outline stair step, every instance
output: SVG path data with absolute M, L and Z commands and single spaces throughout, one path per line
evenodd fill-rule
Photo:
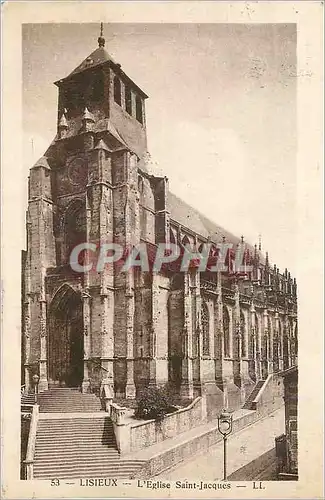
M 42 466 L 48 466 L 53 468 L 60 467 L 64 460 L 64 466 L 68 467 L 75 466 L 79 468 L 84 466 L 89 467 L 89 460 L 87 460 L 87 457 L 83 457 L 83 459 L 63 456 L 60 462 L 60 456 L 55 459 L 51 458 L 47 459 L 38 460 L 37 467 Z M 119 457 L 112 457 L 108 459 L 104 456 L 100 457 L 100 456 L 97 457 L 91 456 L 91 466 L 97 466 L 98 463 L 101 466 L 109 465 L 112 466 L 116 466 L 118 461 L 119 461 Z
M 95 476 L 97 471 L 102 472 L 109 470 L 113 472 L 120 470 L 128 470 L 133 471 L 135 467 L 141 467 L 136 463 L 130 463 L 119 463 L 113 464 L 109 466 L 104 466 L 106 465 L 102 463 L 94 464 L 79 464 L 76 466 L 71 465 L 71 467 L 65 465 L 60 467 L 59 465 L 52 466 L 54 464 L 42 465 L 38 465 L 34 464 L 34 470 L 38 472 L 44 471 L 45 472 L 50 470 L 53 471 L 52 477 L 56 477 L 59 472 L 64 472 L 76 470 L 77 473 L 81 474 L 85 472 L 89 474 L 91 470 Z
M 101 450 L 68 450 L 68 452 L 62 453 L 58 453 L 53 452 L 49 453 L 45 451 L 45 450 L 41 452 L 35 453 L 35 459 L 40 461 L 45 460 L 52 458 L 57 458 L 61 460 L 63 459 L 65 460 L 71 458 L 75 458 L 77 453 L 78 460 L 84 458 L 88 460 L 90 456 L 92 460 L 98 457 L 107 459 L 108 460 L 113 459 L 115 460 L 120 458 L 120 456 L 117 449 L 111 449 L 104 452 Z
M 129 478 L 146 462 L 133 460 L 122 460 L 117 449 L 113 425 L 111 420 L 103 411 L 101 403 L 95 394 L 82 394 L 77 388 L 58 388 L 49 390 L 38 395 L 38 401 L 41 413 L 99 413 L 99 417 L 93 416 L 89 418 L 73 416 L 66 418 L 54 419 L 48 418 L 39 420 L 36 437 L 34 469 L 34 477 L 43 479 L 56 477 L 61 478 L 77 478 L 90 476 L 99 477 L 120 477 Z M 34 402 L 33 394 L 27 400 Z
M 96 473 L 96 478 L 105 478 L 109 476 L 118 479 L 132 479 L 134 476 L 134 470 L 130 471 L 113 472 L 115 473 L 113 474 L 110 472 L 104 472 Z M 80 475 L 76 472 L 67 473 L 61 474 L 54 476 L 61 480 L 80 479 Z M 35 479 L 40 480 L 50 480 L 53 478 L 53 474 L 47 473 L 41 474 L 35 474 Z M 87 474 L 88 478 L 91 474 Z

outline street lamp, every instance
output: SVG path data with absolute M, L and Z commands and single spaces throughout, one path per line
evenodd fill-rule
M 223 435 L 224 461 L 224 473 L 223 480 L 226 481 L 227 479 L 227 457 L 226 452 L 227 440 L 228 434 L 229 436 L 232 431 L 233 422 L 233 418 L 232 415 L 225 410 L 223 410 L 221 414 L 218 417 L 218 431 Z
M 38 385 L 39 381 L 39 376 L 36 374 L 34 374 L 32 378 L 34 386 L 34 404 L 37 404 Z

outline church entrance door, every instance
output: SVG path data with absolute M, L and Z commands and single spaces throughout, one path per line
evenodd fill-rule
M 80 387 L 83 379 L 83 360 L 84 356 L 83 335 L 83 326 L 82 303 L 80 295 L 67 285 L 54 299 L 50 307 L 49 354 L 48 352 L 49 368 L 49 382 L 55 385 L 74 387 Z

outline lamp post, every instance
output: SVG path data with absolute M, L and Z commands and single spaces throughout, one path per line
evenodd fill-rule
M 227 479 L 227 440 L 228 434 L 229 436 L 232 431 L 233 422 L 233 418 L 232 415 L 225 410 L 223 410 L 221 414 L 218 417 L 218 430 L 223 436 L 224 459 L 224 466 L 223 473 L 224 471 L 223 480 L 226 481 Z
M 34 374 L 32 378 L 34 385 L 34 404 L 37 404 L 38 386 L 39 380 L 39 376 L 36 374 Z

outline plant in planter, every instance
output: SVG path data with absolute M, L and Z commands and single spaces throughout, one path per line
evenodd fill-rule
M 159 420 L 163 418 L 165 414 L 175 411 L 175 407 L 173 405 L 173 401 L 171 396 L 166 388 L 146 387 L 140 394 L 137 400 L 137 404 L 134 416 L 138 419 L 152 419 Z

